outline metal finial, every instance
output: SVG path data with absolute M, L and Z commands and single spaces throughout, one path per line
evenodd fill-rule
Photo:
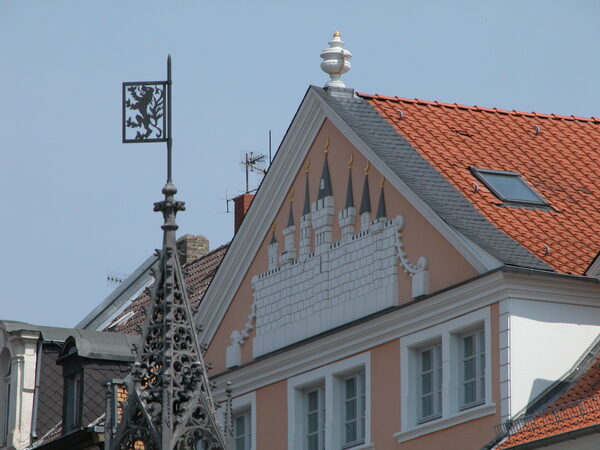
M 324 153 L 327 155 L 329 151 L 330 140 L 328 136 L 326 139 L 326 142 L 324 146 Z
M 305 173 L 308 174 L 311 163 L 311 158 L 309 155 L 306 163 L 305 166 Z
M 364 170 L 365 175 L 367 175 L 371 166 L 371 165 L 370 161 L 367 161 L 367 164 Z
M 289 202 L 292 203 L 294 201 L 295 189 L 296 188 L 292 187 L 290 193 Z
M 380 182 L 380 188 L 383 189 L 385 180 L 385 178 L 386 177 L 382 176 Z
M 351 170 L 353 162 L 354 157 L 353 152 L 350 157 L 350 159 L 348 163 L 348 169 Z

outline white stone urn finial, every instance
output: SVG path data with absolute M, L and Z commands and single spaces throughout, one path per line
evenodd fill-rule
M 339 31 L 336 31 L 331 41 L 329 41 L 330 48 L 324 50 L 319 54 L 323 60 L 321 63 L 321 69 L 329 75 L 331 80 L 326 83 L 326 87 L 346 87 L 344 83 L 341 79 L 341 75 L 349 71 L 351 67 L 349 60 L 353 55 L 347 50 L 342 47 L 346 44 L 341 39 L 341 35 Z

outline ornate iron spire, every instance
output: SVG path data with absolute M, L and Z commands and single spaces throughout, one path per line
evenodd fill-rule
M 154 210 L 163 214 L 163 243 L 158 267 L 153 273 L 155 281 L 151 291 L 151 300 L 146 312 L 146 318 L 142 331 L 142 340 L 132 372 L 132 383 L 123 417 L 110 448 L 121 450 L 182 450 L 186 449 L 223 450 L 227 448 L 216 419 L 215 405 L 211 395 L 208 377 L 194 326 L 182 268 L 177 254 L 176 237 L 176 213 L 185 209 L 184 203 L 174 199 L 177 190 L 171 179 L 171 138 L 170 115 L 171 83 L 169 56 L 168 63 L 167 98 L 168 150 L 167 181 L 162 191 L 165 200 L 155 203 Z

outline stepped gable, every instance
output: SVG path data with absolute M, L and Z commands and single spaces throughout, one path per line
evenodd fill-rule
M 189 291 L 189 298 L 191 306 L 195 309 L 201 300 L 220 264 L 230 244 L 225 244 L 185 265 L 183 268 L 186 273 L 185 281 Z M 113 331 L 128 334 L 139 334 L 139 327 L 141 327 L 145 319 L 145 313 L 144 309 L 148 304 L 150 300 L 149 292 L 144 291 L 114 319 L 113 324 L 132 311 L 133 315 L 129 319 L 111 328 L 107 327 L 103 331 Z
M 521 112 L 384 96 L 359 94 L 365 100 L 426 160 L 490 222 L 558 272 L 582 275 L 600 249 L 600 180 L 596 170 L 600 165 L 600 119 Z M 550 209 L 506 206 L 470 173 L 470 168 L 487 169 L 516 172 L 550 203 Z M 527 266 L 522 261 L 499 258 L 505 262 Z

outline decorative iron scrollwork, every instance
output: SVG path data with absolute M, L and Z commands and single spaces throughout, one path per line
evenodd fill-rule
M 166 108 L 167 82 L 125 82 L 123 86 L 123 143 L 155 142 L 166 142 L 169 138 L 167 126 L 167 113 Z

